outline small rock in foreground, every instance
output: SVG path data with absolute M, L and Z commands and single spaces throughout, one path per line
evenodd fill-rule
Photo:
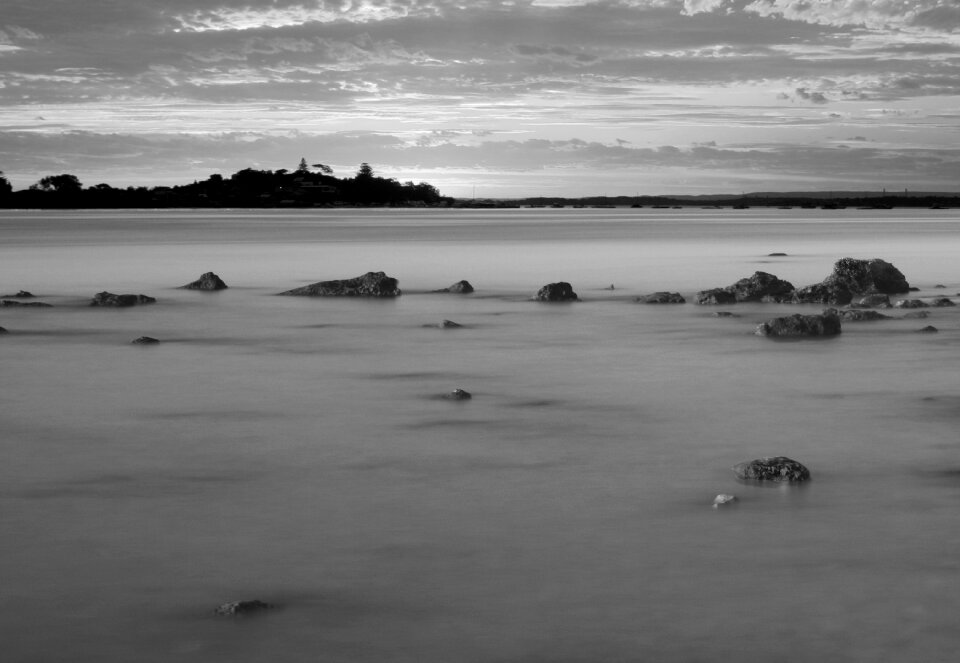
M 446 288 L 434 291 L 436 292 L 460 294 L 469 294 L 474 292 L 474 288 L 467 280 L 461 280 Z
M 149 345 L 158 344 L 159 340 L 155 338 L 147 336 L 143 336 L 136 339 L 131 342 L 132 344 L 143 345 Z
M 214 611 L 214 615 L 225 616 L 246 616 L 263 613 L 274 607 L 273 605 L 257 600 L 251 600 L 247 601 L 239 601 L 224 603 L 217 607 Z
M 772 319 L 757 326 L 755 335 L 774 337 L 808 337 L 831 336 L 841 334 L 841 325 L 840 318 L 836 310 L 829 309 L 820 315 L 808 315 L 794 314 L 789 316 Z
M 453 391 L 443 396 L 444 399 L 457 401 L 470 400 L 473 396 L 465 390 L 458 388 Z
M 117 307 L 126 307 L 143 304 L 151 304 L 156 302 L 155 298 L 140 294 L 136 295 L 132 294 L 124 294 L 118 295 L 104 291 L 96 294 L 91 301 L 90 306 Z
M 207 291 L 216 291 L 228 288 L 227 284 L 217 275 L 212 272 L 208 272 L 201 275 L 199 279 L 193 282 L 187 284 L 180 287 L 182 289 L 187 289 Z
M 535 299 L 539 301 L 551 302 L 578 301 L 578 296 L 573 290 L 571 284 L 566 282 L 557 282 L 545 285 L 535 294 Z
M 919 333 L 938 333 L 939 330 L 936 327 L 932 326 L 927 326 L 923 328 L 916 331 Z
M 726 505 L 730 505 L 737 501 L 736 496 L 728 494 L 718 494 L 715 498 L 712 505 L 715 509 Z
M 810 479 L 810 472 L 804 465 L 787 457 L 780 456 L 776 457 L 766 457 L 737 464 L 732 468 L 738 479 L 747 480 L 785 482 L 802 482 Z

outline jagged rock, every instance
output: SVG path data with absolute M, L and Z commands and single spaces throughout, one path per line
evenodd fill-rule
M 936 333 L 939 331 L 936 327 L 932 326 L 927 326 L 923 328 L 916 331 L 918 331 L 918 333 Z
M 136 339 L 131 342 L 132 344 L 143 345 L 147 345 L 158 344 L 159 340 L 155 338 L 147 336 L 143 336 Z
M 846 309 L 837 311 L 842 321 L 857 322 L 889 319 L 892 317 L 880 313 L 874 310 L 858 309 Z
M 451 392 L 443 396 L 444 399 L 458 401 L 469 400 L 472 398 L 472 394 L 462 389 L 457 388 Z
M 742 480 L 770 481 L 783 482 L 802 482 L 810 479 L 810 472 L 804 465 L 787 457 L 779 456 L 777 457 L 765 457 L 737 464 L 732 468 L 737 477 Z
M 930 302 L 930 306 L 935 307 L 953 307 L 957 305 L 950 298 L 943 297 L 941 298 L 937 298 Z
M 902 308 L 911 309 L 922 308 L 926 308 L 930 305 L 921 300 L 917 299 L 911 299 L 907 300 L 900 300 L 896 301 L 893 305 L 894 308 Z
M 872 295 L 868 295 L 855 300 L 850 303 L 850 308 L 891 308 L 891 303 L 888 294 L 874 294 Z
M 0 297 L 5 298 L 21 299 L 26 298 L 32 298 L 35 296 L 27 291 L 21 290 L 14 294 L 10 294 L 0 295 Z
M 702 305 L 720 305 L 736 303 L 735 295 L 731 292 L 724 288 L 715 288 L 709 290 L 701 291 L 696 294 L 696 303 Z
M 904 319 L 924 319 L 929 317 L 930 313 L 925 310 L 916 310 L 908 313 L 901 317 Z
M 841 334 L 841 322 L 838 313 L 835 309 L 827 309 L 823 314 L 815 315 L 805 315 L 797 314 L 776 318 L 760 324 L 756 329 L 755 334 L 762 336 L 785 337 L 798 337 L 829 336 Z
M 744 278 L 727 287 L 702 291 L 697 294 L 697 304 L 723 304 L 737 302 L 761 301 L 776 302 L 788 300 L 792 297 L 794 287 L 790 282 L 780 279 L 774 275 L 759 271 L 748 277 Z
M 469 294 L 474 292 L 474 288 L 467 280 L 461 280 L 446 288 L 434 291 L 438 292 L 460 294 Z
M 636 302 L 652 304 L 662 304 L 666 303 L 671 304 L 682 304 L 686 302 L 685 298 L 679 293 L 661 292 L 657 292 L 635 298 Z
M 0 306 L 7 307 L 51 307 L 52 305 L 47 303 L 41 302 L 23 302 L 12 300 L 0 300 Z
M 578 301 L 578 296 L 573 290 L 571 284 L 566 282 L 558 282 L 548 284 L 540 288 L 534 298 L 539 301 L 551 302 Z
M 208 272 L 201 275 L 199 279 L 195 281 L 182 286 L 181 289 L 187 289 L 209 291 L 216 291 L 228 288 L 227 284 L 217 275 L 212 272 Z
M 248 601 L 239 601 L 224 603 L 213 610 L 214 614 L 220 616 L 249 616 L 265 612 L 275 607 L 271 604 L 257 600 L 250 600 Z
M 875 294 L 893 294 L 907 292 L 910 287 L 903 274 L 891 264 L 881 259 L 868 260 L 849 258 L 842 258 L 835 263 L 833 272 L 823 282 L 799 289 L 794 294 L 793 303 L 818 303 L 834 305 L 846 305 L 856 296 Z
M 148 304 L 155 303 L 157 299 L 141 294 L 126 294 L 118 295 L 104 291 L 96 294 L 91 301 L 90 306 L 117 307 L 126 307 L 143 304 Z
M 712 505 L 715 509 L 723 506 L 730 505 L 736 502 L 737 500 L 736 496 L 728 494 L 718 494 L 715 498 Z
M 395 297 L 401 295 L 401 291 L 398 287 L 398 280 L 388 276 L 383 272 L 369 272 L 361 276 L 350 279 L 325 281 L 319 282 L 280 293 L 280 295 L 305 296 L 351 296 L 374 297 Z

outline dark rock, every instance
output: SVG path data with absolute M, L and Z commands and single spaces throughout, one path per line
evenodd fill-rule
M 804 465 L 787 457 L 779 456 L 777 457 L 766 457 L 737 464 L 732 468 L 737 477 L 742 480 L 770 481 L 781 482 L 802 482 L 810 479 L 810 472 Z
M 216 291 L 228 288 L 227 284 L 217 275 L 212 272 L 208 272 L 201 275 L 199 279 L 181 287 L 181 289 L 187 289 L 209 291 Z
M 943 297 L 934 299 L 930 304 L 933 307 L 952 307 L 957 305 L 950 298 Z
M 31 292 L 21 290 L 14 294 L 10 294 L 0 295 L 0 297 L 5 298 L 21 299 L 26 298 L 33 298 L 34 296 Z
M 680 293 L 659 292 L 654 293 L 642 296 L 636 298 L 636 301 L 641 303 L 656 304 L 682 304 L 686 302 L 685 298 Z
M 733 293 L 724 288 L 716 288 L 708 290 L 701 291 L 696 294 L 696 303 L 702 305 L 720 305 L 736 303 L 736 298 Z
M 534 298 L 539 301 L 551 302 L 578 301 L 578 296 L 573 290 L 571 284 L 566 282 L 549 283 L 538 290 Z
M 937 284 L 933 287 L 936 289 L 946 289 L 946 285 L 942 284 Z
M 384 298 L 389 297 L 395 297 L 401 295 L 401 291 L 398 287 L 398 280 L 388 276 L 383 272 L 369 272 L 361 276 L 350 279 L 325 281 L 319 282 L 280 293 L 280 295 L 307 296 L 355 296 Z
M 9 331 L 2 327 L 0 327 L 0 334 L 2 334 L 9 333 L 7 332 Z
M 274 607 L 272 604 L 267 603 L 257 600 L 251 600 L 247 601 L 239 601 L 224 603 L 213 610 L 214 614 L 220 616 L 249 616 L 266 612 Z
M 820 303 L 834 305 L 843 305 L 849 303 L 856 295 L 885 294 L 895 294 L 909 291 L 909 285 L 902 273 L 891 264 L 881 259 L 866 260 L 850 258 L 842 258 L 835 263 L 833 272 L 823 282 L 797 290 L 793 298 L 794 303 Z
M 929 317 L 930 313 L 925 310 L 917 310 L 909 312 L 902 317 L 905 319 L 924 319 Z
M 90 306 L 117 307 L 126 307 L 143 304 L 148 304 L 155 303 L 157 299 L 141 294 L 126 294 L 118 295 L 104 291 L 96 294 L 91 301 Z
M 917 333 L 936 333 L 939 331 L 936 327 L 932 326 L 927 326 L 917 331 L 919 332 Z
M 721 304 L 737 302 L 766 301 L 777 302 L 791 299 L 794 287 L 790 282 L 782 280 L 771 274 L 759 271 L 748 277 L 744 278 L 729 286 L 698 292 L 697 297 L 697 304 Z
M 732 318 L 736 317 L 740 317 L 739 315 L 728 311 L 717 311 L 712 314 L 713 317 Z
M 158 344 L 159 340 L 155 338 L 147 336 L 143 336 L 136 339 L 131 342 L 132 344 L 143 345 L 147 345 Z
M 463 326 L 450 320 L 443 320 L 437 324 L 430 324 L 424 325 L 424 327 L 431 328 L 449 329 L 456 328 L 461 328 Z
M 444 399 L 458 401 L 469 400 L 472 398 L 472 394 L 461 389 L 458 388 L 453 391 L 443 396 Z
M 891 319 L 891 316 L 885 315 L 873 310 L 855 309 L 848 309 L 844 310 L 839 310 L 838 313 L 842 321 L 848 322 L 874 321 L 876 320 Z
M 41 302 L 23 302 L 12 300 L 0 300 L 0 306 L 7 307 L 51 307 L 52 305 L 47 303 Z
M 768 257 L 785 257 L 789 254 L 782 252 L 776 252 L 768 254 Z
M 907 300 L 900 300 L 896 301 L 893 305 L 894 308 L 901 308 L 911 309 L 922 308 L 926 308 L 930 305 L 921 300 L 917 299 L 911 299 Z
M 459 294 L 469 294 L 474 292 L 474 288 L 467 280 L 461 280 L 446 288 L 435 291 L 435 292 L 439 292 Z
M 841 334 L 841 323 L 839 315 L 835 309 L 829 309 L 818 315 L 806 315 L 796 314 L 789 316 L 772 319 L 759 325 L 756 329 L 755 334 L 763 336 L 786 337 L 798 337 L 829 336 Z
M 850 303 L 850 308 L 891 308 L 891 303 L 888 294 L 874 294 L 872 295 L 868 295 L 855 300 Z

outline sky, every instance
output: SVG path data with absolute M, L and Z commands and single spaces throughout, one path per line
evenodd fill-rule
M 379 176 L 436 185 L 444 195 L 463 197 L 573 196 L 831 190 L 960 191 L 960 0 L 0 0 L 0 169 L 18 190 L 50 174 L 74 173 L 86 187 L 106 183 L 116 187 L 184 184 L 247 168 L 295 170 L 301 158 L 333 167 L 337 177 L 350 177 L 367 161 Z

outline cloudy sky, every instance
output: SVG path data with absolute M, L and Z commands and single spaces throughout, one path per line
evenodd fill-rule
M 960 190 L 960 0 L 0 0 L 0 168 L 19 189 L 48 174 L 73 173 L 87 186 L 103 182 L 116 186 L 184 183 L 245 168 L 294 169 L 300 159 L 328 164 L 343 178 L 368 161 L 378 175 L 433 183 L 446 195 L 478 197 L 838 189 Z

